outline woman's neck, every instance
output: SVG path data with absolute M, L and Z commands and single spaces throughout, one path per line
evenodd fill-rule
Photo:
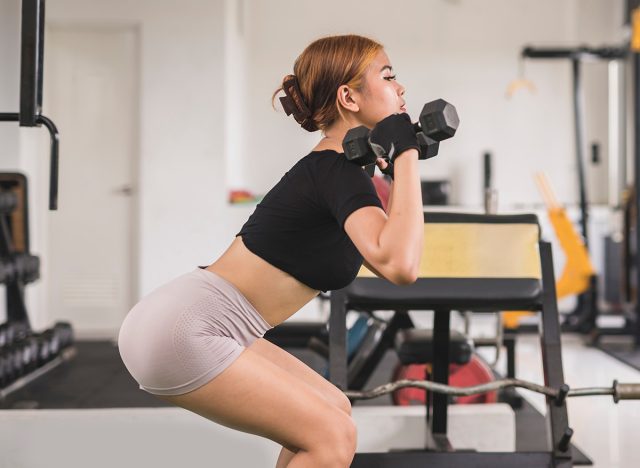
M 326 129 L 325 129 L 323 137 L 313 149 L 313 151 L 332 150 L 340 153 L 343 152 L 342 142 L 349 128 L 350 128 L 346 122 L 340 122 Z

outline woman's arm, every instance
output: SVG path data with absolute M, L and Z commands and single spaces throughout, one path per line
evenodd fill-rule
M 423 243 L 424 223 L 419 170 L 418 153 L 416 149 L 409 149 L 394 160 L 394 181 L 388 207 L 388 215 L 378 207 L 365 207 L 355 211 L 347 219 L 344 225 L 345 230 L 365 259 L 377 272 L 395 284 L 411 284 L 417 279 Z
M 387 213 L 388 215 L 391 211 L 393 204 L 393 196 L 394 186 L 393 179 L 390 184 L 389 195 L 389 197 L 387 201 Z

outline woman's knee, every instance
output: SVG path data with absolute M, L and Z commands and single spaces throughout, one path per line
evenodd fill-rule
M 350 401 L 346 395 L 340 391 L 338 391 L 333 400 L 333 404 L 336 406 L 342 411 L 351 417 L 352 411 L 352 406 Z
M 353 458 L 356 449 L 357 441 L 357 430 L 354 422 L 352 418 L 343 412 L 336 412 L 336 416 L 324 427 L 322 436 L 318 439 L 319 443 L 318 450 L 327 466 L 349 466 Z

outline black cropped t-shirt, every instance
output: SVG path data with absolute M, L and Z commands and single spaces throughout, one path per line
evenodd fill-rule
M 354 280 L 363 262 L 363 258 L 344 230 L 344 222 L 351 213 L 364 206 L 382 206 L 370 177 L 362 168 L 348 161 L 343 154 L 332 150 L 313 151 L 297 162 L 265 196 L 236 236 L 240 236 L 248 249 L 272 265 L 284 271 L 313 289 L 325 291 L 343 288 Z

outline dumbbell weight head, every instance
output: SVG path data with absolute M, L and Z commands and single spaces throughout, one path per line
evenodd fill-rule
M 51 358 L 50 344 L 49 339 L 42 333 L 33 336 L 36 338 L 38 345 L 37 364 L 38 368 L 48 362 Z
M 8 345 L 9 336 L 8 335 L 8 327 L 6 323 L 2 323 L 4 324 L 0 324 L 0 349 L 1 349 Z
M 0 388 L 6 387 L 11 383 L 10 374 L 8 367 L 5 361 L 5 357 L 4 352 L 0 350 Z
M 15 323 L 11 322 L 7 322 L 6 325 L 6 341 L 5 346 L 9 346 L 14 342 L 16 333 L 16 328 Z
M 13 367 L 13 360 L 11 354 L 7 352 L 9 350 L 5 349 L 0 352 L 0 385 L 3 387 L 10 385 L 16 378 Z
M 43 334 L 49 342 L 49 350 L 50 354 L 49 358 L 52 359 L 58 355 L 60 351 L 60 343 L 58 333 L 53 329 L 46 329 Z
M 14 269 L 12 264 L 4 259 L 0 259 L 0 284 L 6 284 L 10 282 L 13 277 L 13 273 Z
M 427 137 L 437 141 L 441 141 L 453 137 L 459 125 L 459 119 L 455 107 L 442 99 L 438 99 L 425 104 L 421 112 L 419 119 L 421 130 Z
M 24 374 L 23 355 L 22 348 L 18 345 L 14 344 L 7 349 L 7 353 L 11 362 L 14 378 L 17 378 Z
M 16 342 L 25 339 L 31 333 L 29 324 L 23 320 L 18 322 L 10 322 L 14 330 L 13 337 L 13 341 Z
M 38 350 L 38 344 L 36 338 L 32 336 L 29 336 L 17 344 L 21 347 L 22 351 L 22 361 L 26 372 L 29 372 L 37 368 Z
M 1 269 L 0 276 L 2 276 L 2 283 L 7 284 L 16 281 L 18 274 L 17 267 L 15 262 L 12 257 L 5 257 L 1 262 Z
M 357 164 L 360 166 L 366 166 L 376 162 L 377 157 L 369 144 L 369 129 L 364 126 L 358 126 L 348 130 L 343 140 L 342 145 L 345 155 L 348 160 Z
M 18 351 L 20 358 L 21 375 L 27 374 L 30 370 L 30 366 L 32 362 L 32 352 L 31 347 L 26 338 L 15 345 Z
M 13 260 L 17 277 L 17 280 L 25 284 L 34 282 L 39 279 L 40 263 L 39 257 L 26 253 L 14 254 Z
M 25 267 L 23 280 L 25 283 L 31 283 L 37 281 L 40 277 L 40 257 L 28 254 L 25 259 Z
M 420 145 L 420 154 L 419 159 L 423 160 L 428 159 L 437 155 L 439 150 L 439 142 L 428 137 L 422 132 L 420 131 L 416 134 L 418 142 Z
M 16 342 L 21 340 L 27 337 L 30 333 L 29 326 L 26 322 L 6 322 L 0 325 L 0 348 L 9 346 Z
M 65 348 L 72 345 L 74 341 L 73 330 L 71 324 L 67 322 L 58 322 L 54 325 L 54 329 L 58 335 L 61 350 Z
M 9 214 L 14 211 L 17 207 L 18 203 L 18 199 L 16 193 L 12 191 L 8 191 L 2 190 L 0 193 L 0 214 Z

